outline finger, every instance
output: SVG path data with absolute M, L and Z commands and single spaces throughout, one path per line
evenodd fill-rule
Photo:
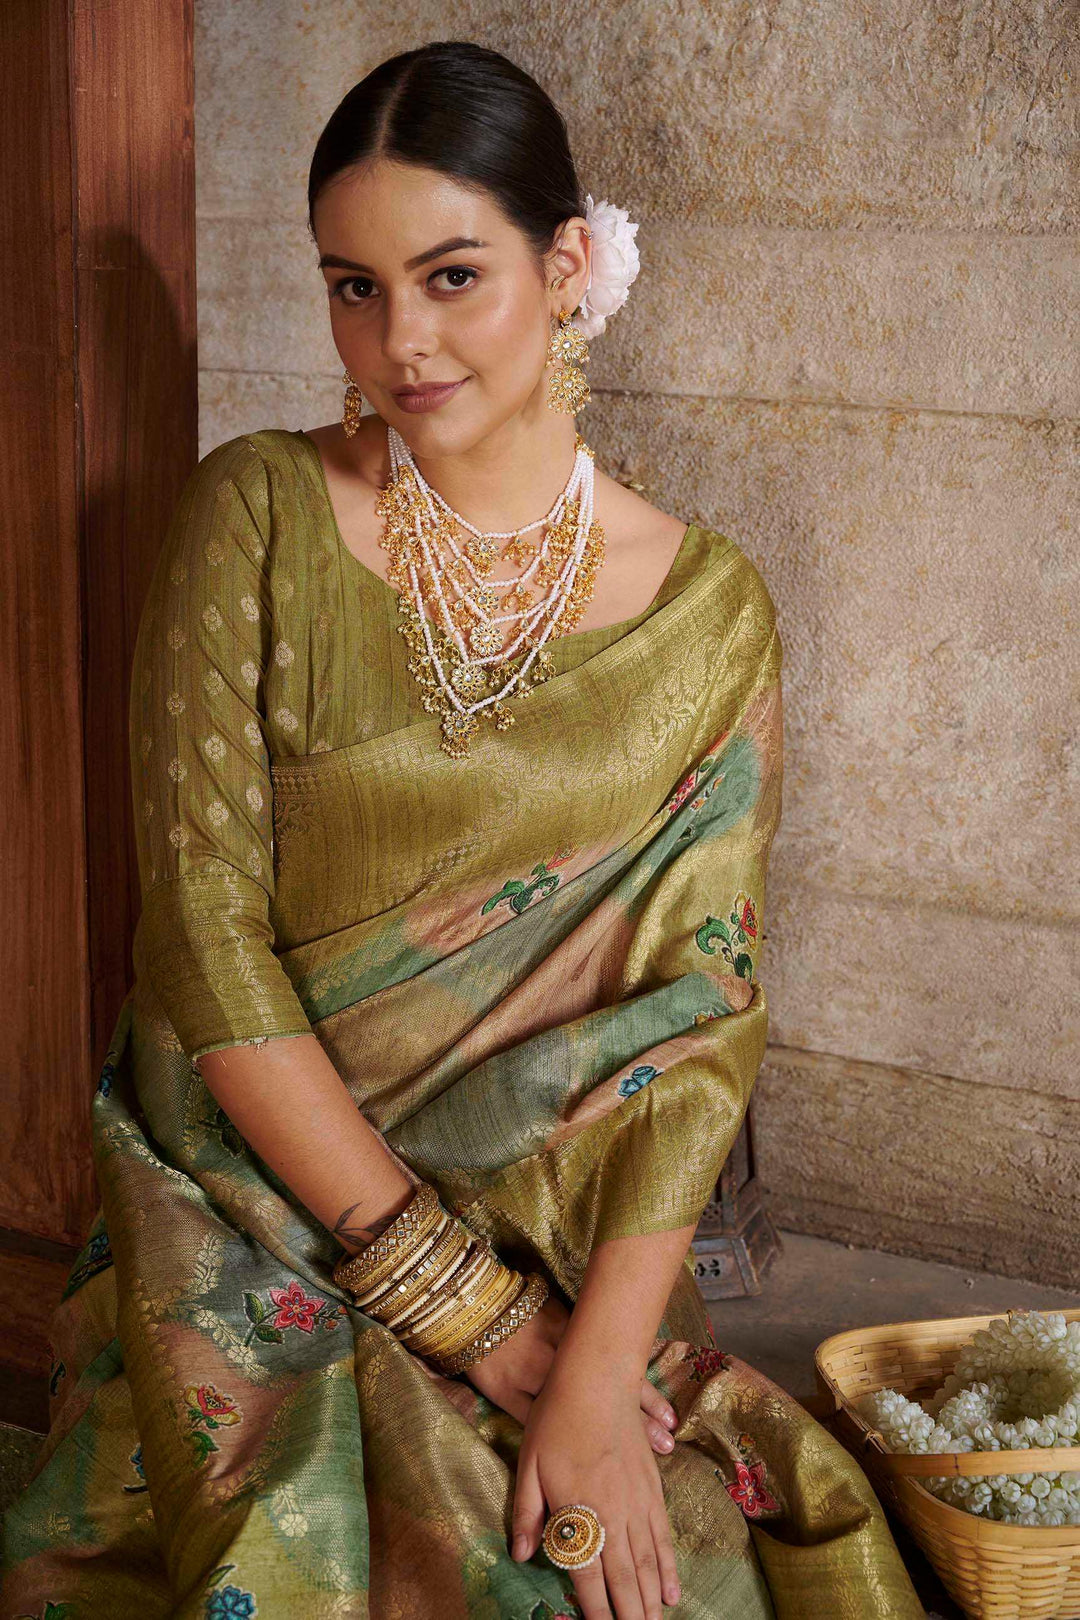
M 609 1604 L 605 1579 L 600 1559 L 580 1570 L 569 1572 L 584 1620 L 611 1620 L 612 1610 Z
M 517 1391 L 514 1396 L 508 1398 L 508 1403 L 505 1409 L 524 1427 L 535 1398 L 523 1391 Z
M 546 1519 L 545 1502 L 533 1451 L 523 1444 L 519 1453 L 516 1476 L 511 1537 L 511 1556 L 519 1561 L 530 1558 L 539 1544 Z
M 646 1620 L 637 1573 L 627 1534 L 627 1529 L 624 1524 L 620 1529 L 621 1533 L 615 1538 L 608 1529 L 601 1558 L 610 1601 L 617 1620 Z
M 662 1503 L 649 1518 L 657 1557 L 662 1596 L 665 1602 L 672 1605 L 680 1602 L 681 1592 L 671 1535 L 669 1518 L 665 1507 Z
M 663 1427 L 657 1420 L 643 1413 L 642 1417 L 651 1447 L 654 1451 L 664 1454 L 670 1452 L 673 1448 L 674 1442 L 670 1432 Z
M 646 1377 L 642 1384 L 641 1406 L 644 1411 L 670 1429 L 675 1429 L 678 1425 L 678 1414 L 672 1405 Z
M 651 1523 L 649 1519 L 635 1516 L 628 1525 L 630 1548 L 638 1583 L 643 1612 L 647 1620 L 661 1620 L 661 1583 L 658 1557 Z

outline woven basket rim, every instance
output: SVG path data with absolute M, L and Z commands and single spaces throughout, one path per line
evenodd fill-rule
M 947 1527 L 951 1519 L 968 1540 L 990 1544 L 1001 1542 L 1029 1543 L 1035 1541 L 1047 1548 L 1059 1547 L 1073 1549 L 1080 1545 L 1080 1525 L 1051 1526 L 1047 1525 L 1030 1526 L 990 1519 L 943 1501 L 910 1476 L 897 1476 L 897 1482 L 917 1494 L 920 1512 L 940 1518 Z

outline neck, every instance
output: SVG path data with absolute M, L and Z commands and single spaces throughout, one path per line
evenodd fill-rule
M 543 517 L 564 489 L 574 465 L 576 428 L 573 416 L 554 413 L 546 405 L 533 416 L 516 415 L 467 451 L 449 455 L 426 455 L 412 450 L 414 462 L 427 483 L 458 513 L 481 531 L 512 531 Z

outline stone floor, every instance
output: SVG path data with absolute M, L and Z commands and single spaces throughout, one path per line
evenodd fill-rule
M 1005 1313 L 1010 1307 L 1080 1308 L 1080 1294 L 836 1243 L 799 1234 L 782 1233 L 783 1250 L 765 1276 L 760 1296 L 711 1302 L 710 1312 L 719 1345 L 755 1366 L 802 1401 L 817 1396 L 813 1368 L 815 1347 L 829 1335 L 863 1324 L 947 1316 Z M 41 1440 L 29 1430 L 0 1425 L 0 1511 L 15 1494 L 30 1472 Z M 930 1620 L 964 1620 L 961 1611 L 948 1599 L 934 1574 L 900 1524 L 894 1523 L 893 1530 Z

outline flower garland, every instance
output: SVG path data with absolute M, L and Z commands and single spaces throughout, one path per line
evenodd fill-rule
M 861 1415 L 879 1431 L 889 1451 L 909 1453 L 935 1453 L 1077 1446 L 1080 1432 L 1080 1319 L 1067 1323 L 1059 1312 L 1010 1311 L 1007 1319 L 997 1318 L 962 1347 L 954 1368 L 938 1392 L 919 1404 L 892 1388 L 862 1396 L 856 1404 Z M 924 1476 L 919 1483 L 950 1505 L 1002 1522 L 1033 1526 L 1080 1525 L 1080 1470 L 1045 1473 L 1022 1473 L 967 1477 Z

